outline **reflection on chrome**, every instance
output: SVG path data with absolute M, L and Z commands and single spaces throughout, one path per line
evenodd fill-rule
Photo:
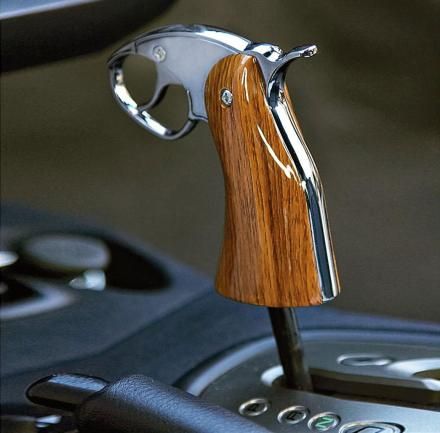
M 322 293 L 323 301 L 332 300 L 340 291 L 332 243 L 329 230 L 325 201 L 319 174 L 309 151 L 303 139 L 301 132 L 298 130 L 287 102 L 283 96 L 283 92 L 277 91 L 285 84 L 281 81 L 273 84 L 278 97 L 270 97 L 270 104 L 275 121 L 300 178 L 302 187 L 307 200 L 309 219 L 312 230 L 314 249 Z

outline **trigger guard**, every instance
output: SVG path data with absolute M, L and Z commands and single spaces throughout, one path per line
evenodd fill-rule
M 146 104 L 138 105 L 129 92 L 125 85 L 123 67 L 124 60 L 130 55 L 136 55 L 138 54 L 133 46 L 128 47 L 110 60 L 109 66 L 110 80 L 112 93 L 117 102 L 125 112 L 142 127 L 158 137 L 167 140 L 174 140 L 183 137 L 193 129 L 197 122 L 196 120 L 190 118 L 190 111 L 191 101 L 188 93 L 189 104 L 188 119 L 181 128 L 177 130 L 171 129 L 163 125 L 147 111 L 158 104 L 164 95 L 168 84 L 159 82 L 152 97 Z

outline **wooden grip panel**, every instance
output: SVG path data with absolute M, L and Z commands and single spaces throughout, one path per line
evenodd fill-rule
M 309 220 L 306 196 L 291 157 L 284 145 L 265 97 L 265 84 L 258 64 L 254 57 L 238 54 L 223 59 L 213 68 L 208 77 L 205 90 L 205 99 L 209 124 L 223 167 L 226 197 L 226 209 L 223 245 L 216 280 L 218 293 L 240 302 L 275 307 L 285 307 L 318 305 L 323 302 L 314 250 L 312 231 Z M 221 100 L 222 89 L 231 90 L 233 97 L 232 105 L 226 106 Z

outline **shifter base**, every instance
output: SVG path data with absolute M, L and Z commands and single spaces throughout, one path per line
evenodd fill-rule
M 269 338 L 255 342 L 229 352 L 187 376 L 181 384 L 188 391 L 216 404 L 250 417 L 256 422 L 276 432 L 298 432 L 323 431 L 353 433 L 369 427 L 385 433 L 421 433 L 437 433 L 440 422 L 440 381 L 435 376 L 440 364 L 440 350 L 427 347 L 385 343 L 361 342 L 357 339 L 341 341 L 335 331 L 332 340 L 315 340 L 308 338 L 305 344 L 305 353 L 310 364 L 316 393 L 305 392 L 288 389 L 282 385 L 282 371 L 279 365 L 273 340 Z

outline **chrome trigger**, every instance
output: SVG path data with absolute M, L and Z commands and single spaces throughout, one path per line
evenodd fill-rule
M 308 58 L 313 56 L 318 53 L 318 47 L 314 44 L 308 44 L 310 45 L 305 45 L 293 48 L 292 50 L 284 54 L 281 60 L 282 60 L 283 63 L 289 62 L 297 58 Z
M 289 64 L 296 59 L 313 57 L 318 51 L 317 46 L 313 44 L 305 45 L 294 48 L 285 54 L 279 47 L 270 44 L 266 44 L 255 44 L 249 48 L 246 52 L 256 58 L 260 66 L 266 85 L 267 93 L 267 97 L 270 98 L 271 92 L 274 84 L 279 78 L 283 79 L 284 74 Z

